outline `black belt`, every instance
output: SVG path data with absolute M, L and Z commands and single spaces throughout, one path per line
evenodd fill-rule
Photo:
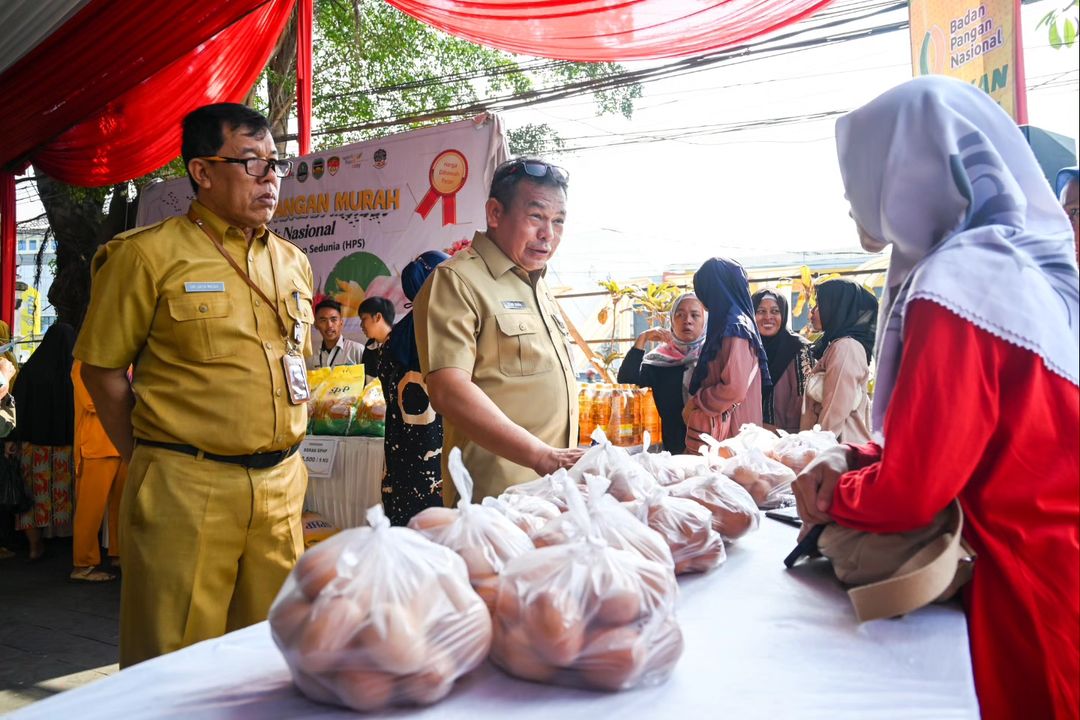
M 297 444 L 285 450 L 247 455 L 219 455 L 202 451 L 192 445 L 152 441 L 136 438 L 136 444 L 165 449 L 197 457 L 201 454 L 207 460 L 243 466 L 248 469 L 264 469 L 276 466 L 297 452 L 301 445 Z

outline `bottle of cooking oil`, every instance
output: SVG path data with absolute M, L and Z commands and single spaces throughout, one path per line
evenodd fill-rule
M 592 406 L 594 394 L 592 385 L 588 383 L 581 383 L 579 393 L 579 445 L 587 446 L 591 443 L 590 436 L 594 428 L 593 419 L 593 410 Z

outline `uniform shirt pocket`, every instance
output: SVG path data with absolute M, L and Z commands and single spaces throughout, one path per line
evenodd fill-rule
M 177 341 L 179 354 L 186 359 L 193 361 L 205 361 L 220 358 L 230 354 L 226 335 L 232 312 L 232 301 L 225 295 L 210 297 L 204 295 L 200 297 L 177 297 L 168 299 L 169 314 L 174 322 L 174 330 Z
M 506 376 L 526 376 L 550 370 L 552 365 L 549 349 L 551 344 L 546 341 L 544 329 L 540 319 L 528 314 L 515 313 L 495 315 L 498 329 L 498 350 L 500 371 Z

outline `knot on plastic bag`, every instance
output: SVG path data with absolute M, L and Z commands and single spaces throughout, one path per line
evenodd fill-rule
M 377 504 L 367 510 L 365 516 L 369 526 L 375 530 L 382 530 L 390 527 L 391 523 L 387 517 L 381 504 Z

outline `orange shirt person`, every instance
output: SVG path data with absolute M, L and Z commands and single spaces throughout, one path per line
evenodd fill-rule
M 73 540 L 73 569 L 70 576 L 71 580 L 83 582 L 103 582 L 113 580 L 117 576 L 95 568 L 101 564 L 98 535 L 107 507 L 108 511 L 108 553 L 113 566 L 119 565 L 119 547 L 118 524 L 120 500 L 127 470 L 119 452 L 108 437 L 99 419 L 93 402 L 81 378 L 81 361 L 75 359 L 71 374 L 74 390 L 75 424 L 73 455 L 76 476 Z

